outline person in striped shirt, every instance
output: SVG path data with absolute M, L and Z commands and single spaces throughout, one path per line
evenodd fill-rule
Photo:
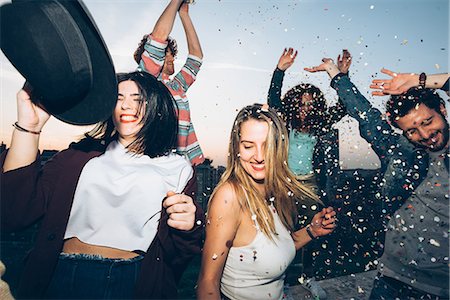
M 169 90 L 174 98 L 178 107 L 178 117 L 179 119 L 177 153 L 186 156 L 194 166 L 201 164 L 204 160 L 203 153 L 198 142 L 196 134 L 191 119 L 189 104 L 186 92 L 196 79 L 197 74 L 202 64 L 203 53 L 201 47 L 198 37 L 191 19 L 189 15 L 189 6 L 187 1 L 183 0 L 172 0 L 165 9 L 155 25 L 151 34 L 144 36 L 134 54 L 135 61 L 139 64 L 138 69 L 147 72 L 151 74 L 163 82 Z M 182 68 L 175 76 L 171 77 L 175 73 L 174 66 L 174 60 L 177 54 L 177 45 L 175 40 L 168 35 L 172 30 L 177 11 L 181 20 L 186 36 L 189 53 L 186 62 Z

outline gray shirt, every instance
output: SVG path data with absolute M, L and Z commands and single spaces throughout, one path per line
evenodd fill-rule
M 392 215 L 387 228 L 384 253 L 378 270 L 383 274 L 396 279 L 423 291 L 445 297 L 449 297 L 449 174 L 444 159 L 447 149 L 438 152 L 429 152 L 430 158 L 429 170 L 426 177 L 414 192 L 396 212 Z

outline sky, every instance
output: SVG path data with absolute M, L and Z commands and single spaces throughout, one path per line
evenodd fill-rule
M 342 49 L 348 49 L 352 53 L 353 61 L 350 71 L 351 79 L 363 94 L 382 112 L 387 97 L 371 97 L 369 87 L 372 78 L 387 78 L 379 72 L 382 66 L 398 72 L 448 73 L 449 64 L 449 0 L 287 0 L 283 1 L 255 0 L 197 0 L 190 8 L 190 14 L 201 42 L 204 54 L 204 62 L 195 82 L 188 92 L 193 123 L 205 156 L 213 160 L 213 165 L 225 165 L 230 131 L 235 116 L 243 106 L 257 102 L 265 103 L 272 73 L 284 48 L 293 47 L 299 51 L 296 61 L 286 74 L 283 87 L 283 92 L 301 82 L 313 83 L 323 91 L 330 104 L 337 103 L 336 93 L 329 87 L 330 80 L 325 73 L 308 74 L 302 68 L 319 64 L 323 57 L 336 58 Z M 154 24 L 168 2 L 163 0 L 84 0 L 85 4 L 93 17 L 105 41 L 111 55 L 117 72 L 133 71 L 136 67 L 131 55 L 144 34 L 151 32 Z M 345 169 L 379 167 L 379 161 L 366 142 L 360 138 L 356 122 L 347 116 L 336 125 L 339 130 L 341 167 Z M 9 145 L 14 123 L 17 119 L 15 95 L 25 81 L 9 62 L 2 52 L 0 58 L 0 140 Z M 91 127 L 71 126 L 52 117 L 42 131 L 40 143 L 40 149 L 63 149 L 78 138 Z M 181 23 L 177 17 L 171 36 L 177 39 L 179 52 L 175 65 L 178 71 L 186 60 L 187 46 Z M 10 1 L 0 0 L 0 5 Z

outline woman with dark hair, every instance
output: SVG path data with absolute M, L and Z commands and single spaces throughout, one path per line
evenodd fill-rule
M 38 151 L 39 135 L 50 116 L 46 111 L 31 102 L 29 94 L 23 90 L 17 93 L 18 118 L 9 149 L 0 157 L 1 171 L 2 229 L 17 230 L 42 219 L 34 248 L 29 254 L 21 280 L 17 297 L 25 298 L 129 299 L 133 297 L 151 299 L 176 298 L 176 284 L 191 257 L 200 252 L 202 226 L 202 212 L 191 198 L 195 184 L 192 168 L 188 160 L 174 153 L 177 139 L 177 117 L 173 99 L 166 87 L 152 76 L 141 72 L 118 74 L 118 101 L 110 118 L 85 134 L 85 138 L 57 154 L 41 168 Z
M 289 137 L 288 165 L 291 171 L 296 175 L 296 179 L 315 191 L 325 205 L 333 205 L 335 186 L 336 180 L 330 180 L 329 177 L 338 175 L 336 171 L 339 167 L 338 157 L 331 155 L 333 148 L 337 148 L 336 142 L 338 138 L 336 130 L 332 129 L 332 125 L 340 120 L 346 114 L 340 100 L 337 105 L 328 109 L 325 97 L 321 90 L 312 84 L 301 83 L 288 90 L 282 98 L 281 91 L 285 71 L 294 63 L 297 53 L 292 47 L 283 51 L 273 75 L 268 95 L 268 104 L 280 112 L 286 124 Z M 325 299 L 327 294 L 314 279 L 303 280 L 305 286 L 316 298 Z M 348 51 L 344 49 L 342 57 L 338 56 L 339 67 L 343 73 L 347 73 L 351 63 L 351 57 Z M 299 221 L 301 226 L 310 221 L 313 212 L 304 215 L 310 217 Z
M 285 121 L 289 134 L 289 146 L 288 163 L 289 167 L 299 180 L 303 181 L 315 188 L 324 203 L 329 203 L 326 184 L 326 175 L 327 171 L 324 162 L 326 149 L 331 145 L 326 141 L 332 138 L 338 139 L 333 134 L 331 126 L 342 118 L 345 114 L 345 110 L 340 102 L 334 107 L 327 109 L 326 99 L 320 89 L 311 84 L 301 83 L 287 91 L 283 97 L 281 97 L 281 91 L 285 72 L 294 62 L 298 52 L 290 48 L 283 51 L 273 75 L 268 95 L 268 104 L 279 111 Z M 338 57 L 339 67 L 343 73 L 347 73 L 351 63 L 351 57 L 348 51 L 344 49 L 342 57 Z

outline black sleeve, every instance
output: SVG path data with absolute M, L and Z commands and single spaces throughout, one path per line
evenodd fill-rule
M 269 106 L 278 110 L 282 109 L 281 96 L 281 92 L 283 80 L 285 72 L 277 68 L 276 68 L 273 74 L 268 94 L 268 102 Z

